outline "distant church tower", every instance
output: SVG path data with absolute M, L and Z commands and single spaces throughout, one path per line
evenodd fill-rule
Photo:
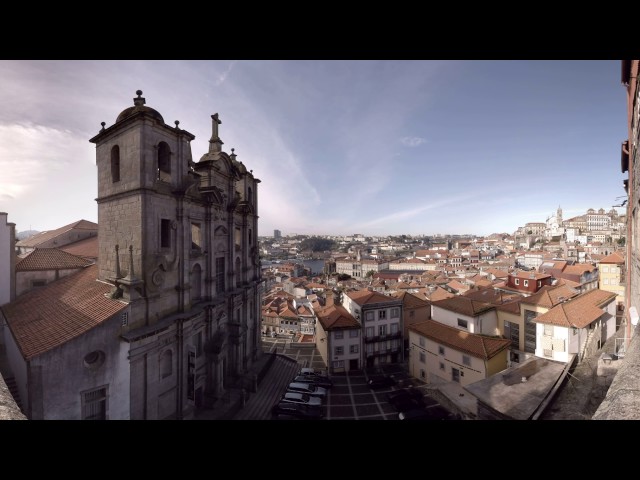
M 179 127 L 179 120 L 169 127 L 158 111 L 146 105 L 139 89 L 132 106 L 122 111 L 112 126 L 103 129 L 89 141 L 95 143 L 98 175 L 98 199 L 99 279 L 114 284 L 112 296 L 130 304 L 129 319 L 122 325 L 122 337 L 128 344 L 131 369 L 131 418 L 184 418 L 200 407 L 211 407 L 223 393 L 230 378 L 242 376 L 261 353 L 260 323 L 261 283 L 257 236 L 257 180 L 235 156 L 222 151 L 218 128 L 221 123 L 218 114 L 212 115 L 212 135 L 208 152 L 197 163 L 193 162 L 190 143 L 195 136 Z
M 557 221 L 559 226 L 562 227 L 563 220 L 562 217 L 562 208 L 559 206 L 557 210 Z

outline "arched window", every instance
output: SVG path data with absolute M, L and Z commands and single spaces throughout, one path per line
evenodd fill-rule
M 241 262 L 239 257 L 237 257 L 235 263 L 235 269 L 236 283 L 236 287 L 240 287 L 242 283 L 241 276 Z
M 192 300 L 197 300 L 201 298 L 201 268 L 199 264 L 196 264 L 193 268 L 191 275 L 191 294 Z
M 171 176 L 171 154 L 169 146 L 166 142 L 160 142 L 158 146 L 158 179 L 162 181 L 170 182 Z
M 113 183 L 120 181 L 120 160 L 119 145 L 114 145 L 111 150 L 111 174 Z
M 172 373 L 172 350 L 165 350 L 160 357 L 160 374 L 162 379 L 169 377 Z

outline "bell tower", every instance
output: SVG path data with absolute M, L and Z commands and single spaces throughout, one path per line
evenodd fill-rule
M 149 324 L 174 310 L 183 309 L 176 287 L 184 282 L 184 262 L 179 262 L 184 253 L 184 234 L 181 220 L 183 199 L 186 191 L 196 182 L 191 170 L 192 160 L 190 142 L 195 136 L 179 127 L 179 122 L 175 120 L 175 126 L 166 125 L 160 112 L 147 106 L 142 90 L 138 90 L 131 106 L 121 112 L 113 125 L 106 127 L 104 121 L 98 134 L 89 140 L 96 145 L 96 159 L 98 178 L 98 226 L 99 249 L 98 265 L 99 279 L 115 284 L 113 295 L 131 303 L 132 313 L 131 318 L 138 319 L 133 327 Z M 143 312 L 134 312 L 144 301 L 136 302 L 143 297 L 148 300 Z

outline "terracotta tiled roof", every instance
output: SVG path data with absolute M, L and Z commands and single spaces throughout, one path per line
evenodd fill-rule
M 16 263 L 16 271 L 32 271 L 53 270 L 68 269 L 83 268 L 93 263 L 92 261 L 86 259 L 66 252 L 56 248 L 37 248 L 28 255 Z
M 361 328 L 361 326 L 358 322 L 342 305 L 335 305 L 326 306 L 316 312 L 316 315 L 324 330 L 348 329 Z
M 126 303 L 105 297 L 111 290 L 111 286 L 97 280 L 97 265 L 91 265 L 85 269 L 30 292 L 24 294 L 11 303 L 4 305 L 2 309 L 8 325 L 23 356 L 27 360 L 59 346 L 85 333 L 126 308 Z
M 496 306 L 496 310 L 498 310 L 519 315 L 520 313 L 520 305 L 522 298 L 517 298 L 505 303 Z
M 452 327 L 443 324 L 434 320 L 426 320 L 426 321 L 413 324 L 408 327 L 410 331 L 413 331 L 436 342 L 454 349 L 485 360 L 490 359 L 505 349 L 509 348 L 511 341 L 507 339 L 497 338 L 474 334 Z
M 535 318 L 533 321 L 537 323 L 550 324 L 566 327 L 584 328 L 599 318 L 606 312 L 601 309 L 616 298 L 616 294 L 598 289 L 592 289 L 564 303 L 558 304 L 547 312 Z
M 98 226 L 96 223 L 84 220 L 81 220 L 54 230 L 41 232 L 16 243 L 16 246 L 23 247 L 36 247 L 44 242 L 48 241 L 70 230 L 95 230 L 97 233 Z
M 455 295 L 449 292 L 441 287 L 438 286 L 434 291 L 427 294 L 428 299 L 433 303 L 434 302 L 445 299 L 454 297 Z
M 597 268 L 590 264 L 578 264 L 574 265 L 567 265 L 563 271 L 563 274 L 577 275 L 579 276 L 587 272 L 593 272 Z
M 625 263 L 625 259 L 619 254 L 616 252 L 614 252 L 609 255 L 606 256 L 601 259 L 600 258 L 600 263 L 615 264 L 623 264 Z
M 361 306 L 372 304 L 381 303 L 392 302 L 398 300 L 394 298 L 377 292 L 370 291 L 365 289 L 357 291 L 347 292 L 347 295 L 356 303 Z
M 458 291 L 461 290 L 467 290 L 469 287 L 455 280 L 453 280 L 446 284 L 448 286 L 453 289 Z
M 525 304 L 536 305 L 548 308 L 551 308 L 565 300 L 574 297 L 579 294 L 574 289 L 566 285 L 560 285 L 558 286 L 543 286 L 539 291 L 532 295 L 521 300 L 521 303 Z
M 404 291 L 402 292 L 398 292 L 395 296 L 403 301 L 403 305 L 405 309 L 408 309 L 426 307 L 430 306 L 430 302 L 411 293 Z
M 551 277 L 551 275 L 537 272 L 533 271 L 521 271 L 517 270 L 519 271 L 513 272 L 509 275 L 514 278 L 528 279 L 532 279 L 539 280 L 549 278 Z
M 67 245 L 59 248 L 68 253 L 79 256 L 85 258 L 94 259 L 98 258 L 98 236 L 93 236 Z
M 500 305 L 509 302 L 513 300 L 522 298 L 522 296 L 514 293 L 508 293 L 498 290 L 488 287 L 490 288 L 483 288 L 466 292 L 462 296 L 470 299 L 495 305 Z
M 475 316 L 492 309 L 494 306 L 488 303 L 474 300 L 461 296 L 455 296 L 450 298 L 441 300 L 434 302 L 432 299 L 432 305 L 441 308 L 463 314 L 469 316 Z

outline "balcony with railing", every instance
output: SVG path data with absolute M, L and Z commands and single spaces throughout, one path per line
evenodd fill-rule
M 370 352 L 366 352 L 366 357 L 384 356 L 386 355 L 395 354 L 399 354 L 401 351 L 401 347 L 397 346 L 399 347 L 395 347 L 377 350 Z
M 382 335 L 372 336 L 365 336 L 364 338 L 364 342 L 367 343 L 372 343 L 385 341 L 389 340 L 400 339 L 403 333 L 399 332 L 394 333 Z

